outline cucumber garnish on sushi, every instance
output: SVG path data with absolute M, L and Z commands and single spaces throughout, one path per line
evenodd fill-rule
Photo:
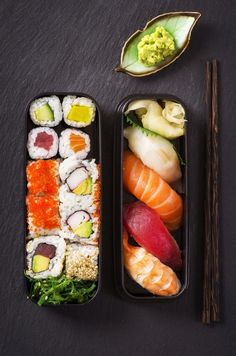
M 46 103 L 35 110 L 35 115 L 38 122 L 50 121 L 54 121 L 54 117 L 53 112 L 50 106 Z
M 35 100 L 31 103 L 29 111 L 31 119 L 34 123 L 35 125 L 53 127 L 58 125 L 62 119 L 62 109 L 60 100 L 57 96 L 53 95 L 52 96 L 39 98 Z

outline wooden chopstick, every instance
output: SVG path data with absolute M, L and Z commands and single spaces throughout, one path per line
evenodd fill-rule
M 205 216 L 205 235 L 204 258 L 204 269 L 203 292 L 203 303 L 202 322 L 206 324 L 220 320 L 220 296 L 219 259 L 219 176 L 218 127 L 218 64 L 216 60 L 211 63 L 207 61 L 206 75 L 207 88 L 206 92 L 207 138 L 206 182 Z
M 206 144 L 207 148 L 206 163 L 206 186 L 205 209 L 205 224 L 204 257 L 204 269 L 203 292 L 203 303 L 202 322 L 210 325 L 211 317 L 211 298 L 210 293 L 211 287 L 210 283 L 211 279 L 211 222 L 211 179 L 212 181 L 211 174 L 212 174 L 211 167 L 211 119 L 212 107 L 211 103 L 212 91 L 212 66 L 210 62 L 207 62 L 206 71 L 206 110 L 207 123 L 206 132 Z
M 220 309 L 219 291 L 220 287 L 219 272 L 219 154 L 218 143 L 219 139 L 218 130 L 218 64 L 216 60 L 213 60 L 212 67 L 212 133 L 212 197 L 212 284 L 211 288 L 212 300 L 212 321 L 220 321 Z

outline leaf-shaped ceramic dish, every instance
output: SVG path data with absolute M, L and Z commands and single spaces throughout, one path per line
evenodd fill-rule
M 124 72 L 132 76 L 139 77 L 146 76 L 157 72 L 174 62 L 185 50 L 188 46 L 190 40 L 192 29 L 202 14 L 195 12 L 174 12 L 160 15 L 148 22 L 143 30 L 136 31 L 126 42 L 123 47 L 121 55 L 120 66 L 115 70 L 119 72 Z M 154 32 L 157 26 L 160 26 L 170 33 L 174 39 L 176 48 L 173 54 L 167 57 L 156 65 L 154 66 L 146 66 L 138 61 L 138 44 L 145 35 L 149 35 Z

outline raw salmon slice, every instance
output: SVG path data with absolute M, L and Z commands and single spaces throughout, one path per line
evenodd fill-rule
M 146 204 L 158 213 L 161 219 L 170 230 L 175 230 L 179 228 L 182 222 L 183 210 L 183 203 L 181 197 L 155 172 L 143 164 L 134 154 L 129 151 L 125 151 L 124 155 L 123 170 L 123 180 L 125 188 L 138 199 Z
M 86 148 L 86 144 L 85 139 L 84 137 L 78 134 L 71 133 L 70 138 L 70 146 L 72 150 L 76 153 Z

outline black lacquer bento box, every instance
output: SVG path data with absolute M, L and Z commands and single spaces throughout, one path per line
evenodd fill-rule
M 173 236 L 176 240 L 180 248 L 182 254 L 183 266 L 181 272 L 177 273 L 179 279 L 181 283 L 181 288 L 177 294 L 169 296 L 165 296 L 153 295 L 137 283 L 129 276 L 124 267 L 123 238 L 122 239 L 123 227 L 123 204 L 137 200 L 123 188 L 123 153 L 128 146 L 123 134 L 123 130 L 127 125 L 124 114 L 130 102 L 140 99 L 149 99 L 158 101 L 169 100 L 181 104 L 185 110 L 186 114 L 186 109 L 180 99 L 171 95 L 163 95 L 155 94 L 145 95 L 138 94 L 126 97 L 120 103 L 117 108 L 115 120 L 114 135 L 113 175 L 113 226 L 114 258 L 114 263 L 115 281 L 118 292 L 124 298 L 132 301 L 143 302 L 174 300 L 180 296 L 188 286 L 189 266 L 189 254 L 188 209 L 188 168 L 187 153 L 188 149 L 187 144 L 187 126 L 185 122 L 185 135 L 174 140 L 174 144 L 184 163 L 182 167 L 182 182 L 181 195 L 183 200 L 184 210 L 183 222 L 181 228 L 174 232 Z
M 85 300 L 71 301 L 61 302 L 59 297 L 55 303 L 48 303 L 45 301 L 40 305 L 57 305 L 61 304 L 82 305 L 91 301 L 96 296 L 100 289 L 101 281 L 102 246 L 102 161 L 101 138 L 101 116 L 99 107 L 95 100 L 87 94 L 75 92 L 45 92 L 47 93 L 42 93 L 31 99 L 26 109 L 26 116 L 25 139 L 24 137 L 25 145 L 25 168 L 24 166 L 25 176 L 24 182 L 25 198 L 29 192 L 29 181 L 27 185 L 27 179 L 26 170 L 27 166 L 32 159 L 29 155 L 27 147 L 28 134 L 33 129 L 38 127 L 31 119 L 29 112 L 31 103 L 40 98 L 54 96 L 58 97 L 62 104 L 63 97 L 70 96 L 87 98 L 93 102 L 96 108 L 95 119 L 87 126 L 81 128 L 85 135 L 89 136 L 90 140 L 90 148 L 89 152 L 85 158 L 89 161 L 93 159 L 99 168 L 99 191 L 98 195 L 97 208 L 99 212 L 98 223 L 99 226 L 98 231 L 98 245 L 97 273 L 97 277 L 91 293 L 91 297 L 89 297 Z M 25 241 L 24 245 L 25 263 L 24 270 L 27 271 L 27 259 L 26 246 L 28 242 L 29 230 L 27 220 L 27 205 L 24 201 L 25 221 Z M 63 119 L 61 122 L 53 128 L 58 136 L 59 138 L 64 129 L 75 129 L 69 126 Z M 34 302 L 38 302 L 32 294 L 32 283 L 26 275 L 25 282 L 28 298 Z M 58 152 L 52 159 L 59 162 L 63 161 Z M 72 286 L 70 290 L 67 288 L 71 294 L 73 292 L 74 286 Z M 87 288 L 87 285 L 84 285 L 80 288 Z

